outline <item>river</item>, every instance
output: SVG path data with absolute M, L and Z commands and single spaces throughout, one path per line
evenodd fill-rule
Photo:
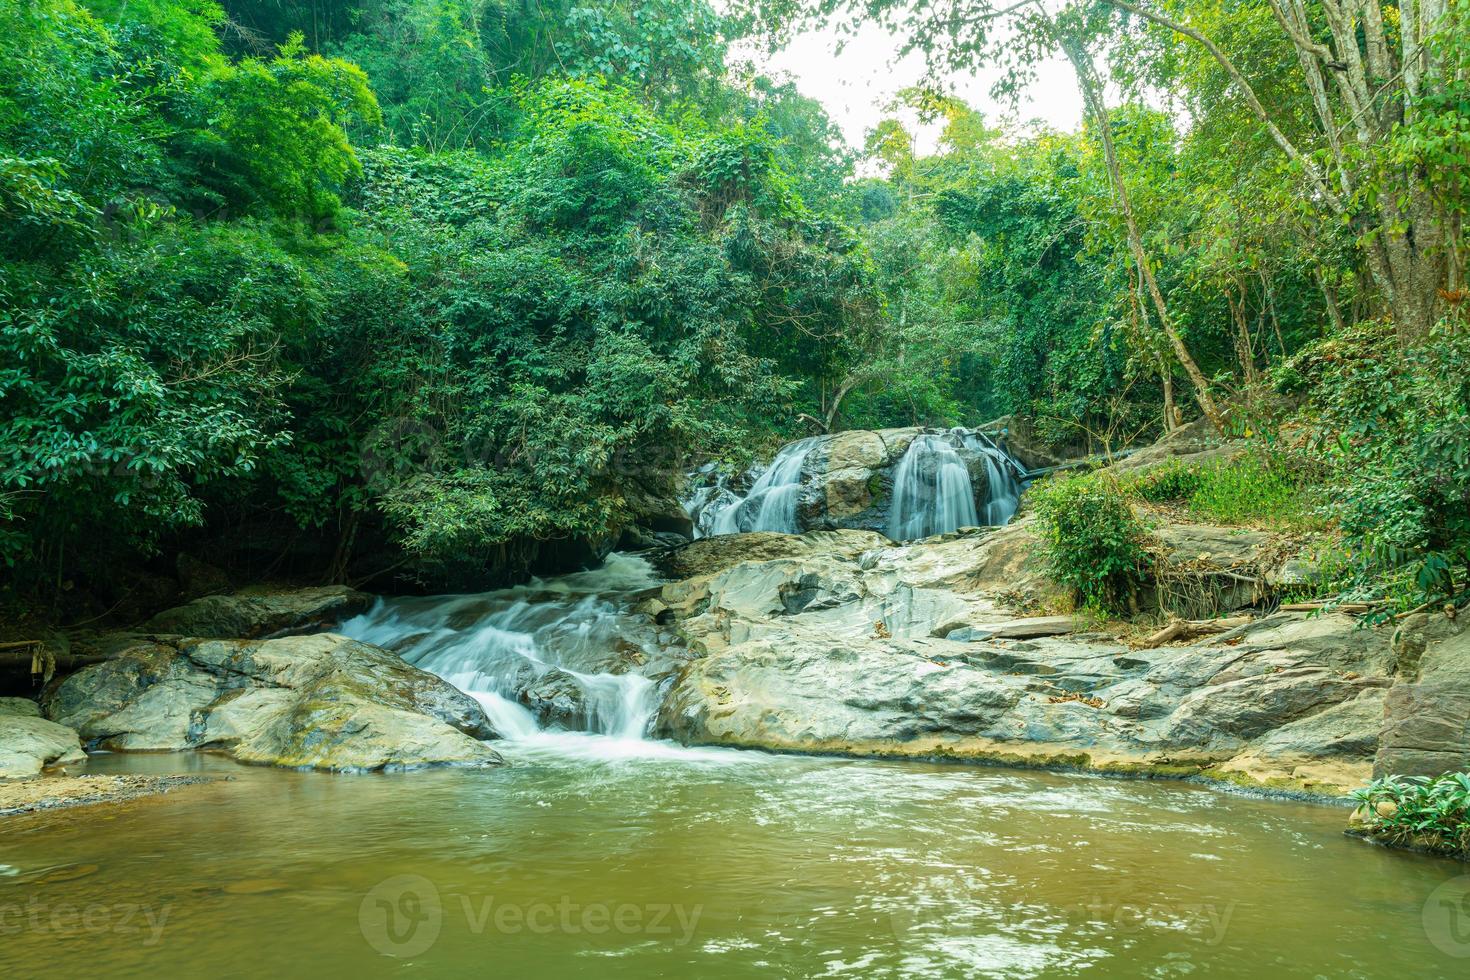
M 657 686 L 640 676 L 598 671 L 598 652 L 623 634 L 627 604 L 649 581 L 646 565 L 619 559 L 602 571 L 483 596 L 392 600 L 343 628 L 394 648 L 474 692 L 511 738 L 497 744 L 510 765 L 500 769 L 343 776 L 243 767 L 209 754 L 93 756 L 90 772 L 206 772 L 230 778 L 129 804 L 13 817 L 0 824 L 0 976 L 311 976 L 762 977 L 1467 976 L 1470 958 L 1470 881 L 1456 864 L 1376 848 L 1343 836 L 1343 808 L 1238 796 L 1195 785 L 989 768 L 800 757 L 683 746 L 646 737 Z M 514 704 L 512 694 L 528 673 L 570 676 L 585 690 L 585 731 L 567 730 Z

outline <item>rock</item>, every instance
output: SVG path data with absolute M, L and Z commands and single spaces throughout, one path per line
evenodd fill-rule
M 660 546 L 660 541 L 654 532 L 640 526 L 634 525 L 623 529 L 618 539 L 617 550 L 629 552 L 638 552 L 652 549 Z
M 823 499 L 825 521 L 839 526 L 844 522 L 861 519 L 861 515 L 872 509 L 884 486 L 879 472 L 891 467 L 902 453 L 898 446 L 905 448 L 919 430 L 888 430 L 884 433 L 873 431 L 855 430 L 837 433 L 827 438 L 821 452 L 814 454 Z
M 809 553 L 741 562 L 662 588 L 665 610 L 697 656 L 678 672 L 658 718 L 660 732 L 685 741 L 806 752 L 968 759 L 1203 776 L 1327 793 L 1347 792 L 1368 777 L 1394 655 L 1385 632 L 1360 628 L 1350 616 L 1279 614 L 1191 645 L 1136 650 L 1097 635 L 1074 634 L 1072 617 L 1016 617 L 1006 600 L 1035 558 L 1035 538 L 1024 520 L 1009 527 L 850 554 Z
M 26 698 L 0 697 L 0 716 L 9 715 L 15 716 L 38 717 L 42 716 L 40 708 L 36 702 Z
M 34 702 L 17 698 L 0 698 L 0 780 L 28 778 L 38 775 L 44 770 L 64 766 L 84 765 L 86 760 L 77 732 L 72 729 L 42 718 Z
M 1397 775 L 1434 777 L 1450 771 L 1470 771 L 1470 634 L 1460 622 L 1438 615 L 1409 617 L 1400 627 L 1394 639 L 1396 661 L 1401 673 L 1387 695 L 1374 770 L 1375 776 Z
M 1203 562 L 1224 569 L 1254 568 L 1260 564 L 1262 552 L 1271 541 L 1269 534 L 1252 530 L 1191 523 L 1187 524 L 1169 524 L 1156 529 L 1154 533 L 1166 550 L 1171 561 L 1176 563 Z
M 815 555 L 835 555 L 852 557 L 875 548 L 891 547 L 892 542 L 880 534 L 862 531 L 840 530 L 810 532 L 800 535 L 762 532 L 701 538 L 655 559 L 658 569 L 669 577 L 681 579 L 713 574 L 742 562 Z
M 341 585 L 287 591 L 245 592 L 229 595 L 210 595 L 158 614 L 141 627 L 146 632 L 205 638 L 257 638 L 292 632 L 307 632 L 324 630 L 366 609 L 372 602 L 371 596 Z
M 1177 459 L 1186 464 L 1211 464 L 1228 461 L 1245 451 L 1245 443 L 1241 440 L 1227 441 L 1222 439 L 1206 419 L 1201 418 L 1180 427 L 1150 445 L 1124 455 L 1106 469 L 1116 475 L 1136 476 Z
M 586 727 L 588 708 L 585 691 L 575 677 L 565 671 L 553 668 L 520 692 L 521 699 L 536 713 L 538 721 L 543 727 L 554 725 L 573 730 L 580 730 Z
M 82 670 L 49 691 L 42 705 L 49 718 L 75 729 L 90 745 L 117 750 L 218 749 L 244 762 L 336 771 L 364 771 L 446 765 L 497 766 L 501 758 L 480 740 L 496 736 L 479 704 L 436 677 L 414 667 L 387 651 L 331 634 L 260 641 L 176 639 L 119 640 L 115 645 L 124 651 L 114 659 Z
M 1022 639 L 1055 636 L 1076 632 L 1078 623 L 1075 616 L 1047 616 L 1015 619 L 989 625 L 977 626 L 962 625 L 958 628 L 940 627 L 932 635 L 943 637 L 956 641 L 967 642 L 995 639 Z

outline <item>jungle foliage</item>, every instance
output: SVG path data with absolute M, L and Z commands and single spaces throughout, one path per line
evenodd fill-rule
M 974 423 L 1009 415 L 1051 444 L 1111 451 L 1173 430 L 1199 413 L 1226 434 L 1251 437 L 1259 471 L 1176 474 L 1189 507 L 1238 520 L 1291 520 L 1341 532 L 1362 592 L 1391 577 L 1430 597 L 1459 595 L 1470 569 L 1470 398 L 1463 269 L 1470 107 L 1464 0 L 1320 4 L 1312 0 L 1085 0 L 1059 5 L 891 0 L 610 0 L 221 0 L 32 0 L 0 6 L 0 555 L 11 596 L 103 595 L 129 570 L 221 543 L 256 575 L 280 570 L 337 580 L 389 575 L 430 585 L 479 582 L 578 557 L 659 506 L 690 459 L 742 461 L 776 442 L 822 428 Z M 1022 93 L 1041 66 L 1069 65 L 1087 107 L 1076 133 L 989 119 L 934 87 L 907 91 L 861 149 L 846 146 L 817 103 L 731 59 L 741 36 L 775 36 L 813 18 L 886 22 L 940 72 L 996 67 L 1001 98 Z M 938 146 L 920 151 L 914 120 L 938 124 Z M 1122 520 L 1111 499 L 1088 499 L 1086 515 Z M 1125 592 L 1100 581 L 1094 597 L 1115 603 Z

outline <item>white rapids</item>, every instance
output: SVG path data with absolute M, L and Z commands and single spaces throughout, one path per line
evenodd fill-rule
M 650 658 L 658 652 L 647 618 L 631 613 L 634 595 L 659 584 L 651 567 L 643 558 L 616 552 L 598 569 L 530 582 L 523 586 L 481 594 L 380 599 L 370 610 L 342 624 L 339 633 L 395 651 L 410 663 L 435 674 L 476 699 L 511 752 L 569 754 L 600 760 L 669 757 L 728 761 L 741 755 L 731 750 L 689 749 L 649 737 L 661 694 L 657 682 L 629 668 L 628 656 Z M 574 689 L 581 708 L 572 718 L 545 719 L 533 711 L 525 694 L 538 683 L 553 678 Z

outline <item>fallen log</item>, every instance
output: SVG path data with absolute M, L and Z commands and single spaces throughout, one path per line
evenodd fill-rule
M 1187 620 L 1177 620 L 1143 640 L 1142 647 L 1155 647 L 1179 640 L 1190 639 L 1200 636 L 1222 633 L 1253 622 L 1253 617 L 1245 616 L 1223 619 L 1191 621 Z

